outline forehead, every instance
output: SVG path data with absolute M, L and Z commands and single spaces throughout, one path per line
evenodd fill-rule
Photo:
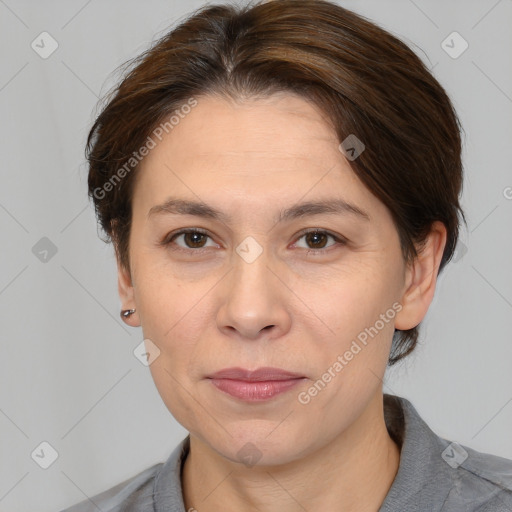
M 320 163 L 318 158 L 327 146 L 336 148 L 336 135 L 316 107 L 304 99 L 295 95 L 282 93 L 260 99 L 234 100 L 213 96 L 204 96 L 197 98 L 197 105 L 166 133 L 156 147 L 145 160 L 145 164 L 150 164 L 154 158 L 170 151 L 174 153 L 173 158 L 192 162 L 200 158 L 224 158 L 232 162 L 269 157 L 275 160 L 307 160 Z M 243 164 L 239 171 L 243 171 Z
M 300 200 L 330 199 L 334 196 L 352 202 L 366 203 L 373 198 L 369 191 L 363 186 L 338 148 L 339 143 L 332 127 L 317 108 L 306 100 L 293 94 L 281 94 L 262 99 L 253 99 L 237 102 L 214 96 L 197 97 L 197 105 L 159 141 L 142 162 L 134 199 L 143 199 L 145 212 L 158 203 L 162 203 L 170 196 L 216 203 L 220 210 L 227 198 L 241 207 L 256 208 L 266 205 L 288 206 Z

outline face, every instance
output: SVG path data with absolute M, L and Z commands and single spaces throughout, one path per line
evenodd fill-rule
M 197 105 L 144 158 L 133 196 L 133 221 L 130 242 L 131 279 L 125 271 L 119 270 L 120 293 L 136 310 L 145 337 L 161 351 L 149 367 L 159 392 L 170 412 L 188 431 L 225 458 L 238 462 L 244 450 L 257 450 L 262 464 L 288 463 L 324 446 L 355 424 L 380 390 L 395 328 L 404 316 L 400 303 L 409 283 L 395 226 L 387 208 L 363 186 L 338 148 L 339 142 L 319 111 L 305 100 L 288 93 L 234 104 L 218 97 L 199 97 Z M 248 385 L 211 379 L 212 374 L 233 366 L 250 370 L 271 366 L 296 374 L 302 378 L 275 384 Z M 168 200 L 183 200 L 179 209 L 172 203 L 163 206 Z M 301 207 L 306 203 L 323 203 L 324 207 Z M 187 206 L 185 202 L 199 203 L 208 209 Z

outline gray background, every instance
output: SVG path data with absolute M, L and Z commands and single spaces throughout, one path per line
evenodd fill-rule
M 1 160 L 0 227 L 2 238 L 0 281 L 1 350 L 0 423 L 0 508 L 1 512 L 54 511 L 91 496 L 164 459 L 186 434 L 163 405 L 147 369 L 131 353 L 142 340 L 142 330 L 126 327 L 119 318 L 116 272 L 112 249 L 99 240 L 93 210 L 86 197 L 86 170 L 83 153 L 85 138 L 94 117 L 97 100 L 116 80 L 114 68 L 143 49 L 203 1 L 46 1 L 0 0 L 0 30 L 2 63 L 0 71 Z M 387 375 L 385 391 L 408 397 L 435 432 L 442 436 L 484 451 L 512 458 L 512 273 L 511 269 L 512 177 L 510 166 L 512 95 L 512 1 L 340 0 L 340 4 L 361 13 L 411 44 L 451 95 L 466 132 L 464 204 L 470 229 L 464 231 L 456 258 L 441 275 L 435 300 L 423 324 L 421 343 L 414 355 Z M 47 469 L 42 469 L 30 455 L 45 440 L 58 452 L 58 459 Z M 60 46 L 45 60 L 30 46 L 43 30 L 49 32 Z M 455 30 L 470 44 L 456 60 L 447 54 L 441 43 Z M 44 262 L 36 254 L 42 237 L 49 238 L 58 251 Z M 460 49 L 461 40 L 454 40 L 452 51 Z

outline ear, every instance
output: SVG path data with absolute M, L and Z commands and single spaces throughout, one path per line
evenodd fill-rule
M 118 259 L 117 263 L 118 273 L 118 290 L 121 303 L 121 309 L 123 310 L 132 309 L 137 309 L 135 303 L 134 288 L 129 270 L 121 264 Z M 140 325 L 138 311 L 136 310 L 136 312 L 128 317 L 123 319 L 124 322 L 133 327 L 139 327 Z
M 416 327 L 424 318 L 433 299 L 441 260 L 446 243 L 447 235 L 446 227 L 439 221 L 435 221 L 432 225 L 431 230 L 423 248 L 416 259 L 406 267 L 404 289 L 401 301 L 402 308 L 396 316 L 395 329 L 406 330 Z

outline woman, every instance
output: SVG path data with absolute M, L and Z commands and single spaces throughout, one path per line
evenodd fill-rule
M 460 124 L 445 91 L 408 47 L 378 26 L 330 2 L 315 0 L 280 0 L 239 7 L 216 5 L 200 9 L 135 61 L 135 66 L 115 90 L 88 135 L 89 189 L 100 224 L 115 247 L 123 321 L 143 328 L 147 362 L 160 395 L 171 413 L 190 433 L 165 461 L 67 511 L 109 510 L 238 511 L 491 511 L 512 510 L 512 462 L 446 441 L 431 431 L 408 400 L 382 393 L 384 370 L 414 350 L 419 326 L 433 299 L 437 278 L 454 253 L 458 237 L 462 178 Z

